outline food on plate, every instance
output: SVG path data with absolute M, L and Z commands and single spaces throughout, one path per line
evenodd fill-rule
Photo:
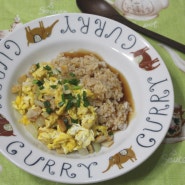
M 67 52 L 61 53 L 54 59 L 48 62 L 40 62 L 32 65 L 27 73 L 21 76 L 16 84 L 12 86 L 12 91 L 16 96 L 14 101 L 12 102 L 13 108 L 17 110 L 21 116 L 20 122 L 24 124 L 32 133 L 40 141 L 47 146 L 48 149 L 55 150 L 60 153 L 66 154 L 77 151 L 82 154 L 96 152 L 100 150 L 101 146 L 110 147 L 114 142 L 114 132 L 126 129 L 128 122 L 128 116 L 132 109 L 130 103 L 125 99 L 124 95 L 123 84 L 118 75 L 108 64 L 95 54 L 91 52 L 79 52 Z

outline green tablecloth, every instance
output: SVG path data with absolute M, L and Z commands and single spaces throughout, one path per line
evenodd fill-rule
M 177 107 L 181 107 L 181 117 L 179 114 L 179 121 L 175 126 L 179 126 L 181 130 L 178 136 L 165 140 L 151 157 L 137 168 L 127 174 L 124 175 L 106 182 L 107 185 L 111 184 L 118 185 L 122 184 L 127 185 L 144 185 L 148 184 L 153 185 L 184 185 L 185 159 L 185 142 L 183 141 L 185 138 L 185 129 L 183 126 L 185 115 L 183 115 L 185 107 L 185 71 L 182 70 L 185 68 L 185 55 L 179 52 L 172 50 L 168 51 L 157 42 L 149 38 L 145 37 L 155 48 L 164 60 L 169 70 L 173 82 L 175 94 L 175 103 Z M 0 30 L 8 30 L 12 27 L 20 26 L 15 23 L 13 24 L 15 16 L 20 18 L 20 22 L 25 23 L 39 17 L 66 12 L 81 12 L 76 5 L 75 0 L 34 0 L 30 1 L 26 0 L 0 0 L 0 5 L 1 9 L 0 14 Z M 142 26 L 169 37 L 182 43 L 185 44 L 185 36 L 184 32 L 185 18 L 185 0 L 168 0 L 168 6 L 164 9 L 160 11 L 158 16 L 152 19 L 144 20 L 132 19 L 132 21 Z M 31 175 L 27 173 L 7 160 L 4 156 L 0 154 L 0 185 L 36 185 L 45 184 L 43 185 L 60 184 L 58 183 L 50 182 Z M 150 4 L 143 0 L 137 2 L 142 2 L 146 7 L 150 8 Z M 0 31 L 0 38 L 4 35 L 5 31 Z M 182 67 L 177 67 L 179 62 Z M 121 0 L 123 2 L 128 3 L 128 1 Z M 157 0 L 153 0 L 154 4 Z M 104 182 L 96 184 L 103 184 Z M 163 3 L 163 0 L 159 1 Z

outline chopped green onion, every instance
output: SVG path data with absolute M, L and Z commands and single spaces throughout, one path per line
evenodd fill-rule
M 38 86 L 41 91 L 44 87 L 43 85 L 45 83 L 43 81 L 35 79 L 34 81 L 33 79 L 33 84 L 39 85 Z
M 76 119 L 71 118 L 71 122 L 74 123 L 78 123 L 79 121 L 80 120 Z
M 69 83 L 68 82 L 68 80 L 66 79 L 64 79 L 62 83 L 63 84 Z
M 50 114 L 54 111 L 50 108 L 46 108 L 46 112 L 49 114 Z
M 81 97 L 78 93 L 77 98 L 76 106 L 79 107 L 80 107 Z
M 87 97 L 86 91 L 83 91 L 83 100 L 84 104 L 82 104 L 86 107 L 90 105 L 89 101 Z
M 72 77 L 75 77 L 75 74 L 71 72 L 68 74 Z
M 64 94 L 62 94 L 61 96 L 63 103 L 64 101 L 64 104 L 66 99 Z
M 48 65 L 47 65 L 43 67 L 44 69 L 50 71 L 52 68 Z
M 71 78 L 73 79 L 69 79 L 69 84 L 76 85 L 76 87 L 79 83 L 81 81 L 75 78 Z
M 66 83 L 64 86 L 64 90 L 68 90 L 69 88 L 69 87 Z
M 51 85 L 49 86 L 53 89 L 56 89 L 57 87 L 57 85 Z
M 75 85 L 70 88 L 73 90 L 78 90 L 82 88 L 81 86 L 77 86 Z
M 51 105 L 50 101 L 46 100 L 45 102 L 44 100 L 44 104 L 45 108 L 47 108 L 51 106 Z
M 71 93 L 69 94 L 64 94 L 64 98 L 70 100 L 74 99 L 74 97 Z
M 74 104 L 72 100 L 68 100 L 66 107 L 66 109 L 67 111 L 72 108 Z
M 66 103 L 62 101 L 58 103 L 58 106 L 61 107 Z
M 49 77 L 53 76 L 53 72 L 51 71 L 48 72 Z
M 60 80 L 59 79 L 58 84 L 62 85 L 62 81 Z
M 51 109 L 51 104 L 47 99 L 44 103 L 44 107 L 46 108 L 46 112 L 49 114 L 50 114 L 54 111 Z
M 73 78 L 69 79 L 65 79 L 63 80 L 63 84 L 64 84 L 68 83 L 72 85 L 76 85 L 77 86 L 79 84 L 80 80 L 76 78 Z
M 38 69 L 40 68 L 40 64 L 38 63 L 35 65 L 37 70 Z

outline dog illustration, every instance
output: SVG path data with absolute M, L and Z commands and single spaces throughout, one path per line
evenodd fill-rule
M 37 43 L 45 39 L 51 35 L 53 28 L 55 25 L 59 20 L 56 20 L 54 23 L 49 26 L 45 28 L 43 22 L 44 21 L 40 21 L 39 23 L 39 27 L 38 27 L 31 29 L 30 26 L 25 27 L 27 40 L 27 45 L 29 46 L 30 43 Z
M 157 62 L 159 62 L 159 60 L 160 59 L 156 58 L 152 60 L 151 56 L 145 51 L 149 50 L 149 48 L 147 47 L 145 47 L 141 49 L 134 52 L 130 52 L 133 54 L 134 58 L 139 59 L 139 67 L 147 71 L 150 71 L 158 67 L 161 64 L 153 65 Z

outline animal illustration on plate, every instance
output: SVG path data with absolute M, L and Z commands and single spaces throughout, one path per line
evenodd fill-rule
M 15 136 L 13 133 L 13 129 L 11 125 L 8 120 L 6 120 L 0 113 L 0 136 Z
M 138 50 L 134 52 L 131 52 L 133 55 L 136 61 L 139 65 L 139 67 L 147 71 L 149 71 L 153 70 L 159 66 L 160 64 L 159 62 L 156 66 L 155 63 L 160 61 L 159 60 L 158 58 L 152 59 L 150 55 L 147 52 L 148 49 L 149 51 L 149 47 L 145 47 L 143 48 Z
M 29 46 L 30 43 L 37 43 L 45 39 L 50 36 L 54 27 L 59 20 L 57 20 L 53 22 L 50 26 L 46 27 L 44 27 L 43 21 L 39 21 L 39 27 L 38 27 L 31 29 L 30 26 L 25 27 L 27 40 L 27 45 Z
M 136 159 L 137 160 L 135 153 L 132 148 L 132 146 L 129 148 L 127 148 L 122 150 L 109 158 L 109 164 L 106 170 L 103 171 L 103 173 L 107 172 L 113 165 L 117 165 L 119 169 L 122 169 L 123 168 L 122 164 L 128 162 L 126 161 L 131 160 L 133 163 Z

